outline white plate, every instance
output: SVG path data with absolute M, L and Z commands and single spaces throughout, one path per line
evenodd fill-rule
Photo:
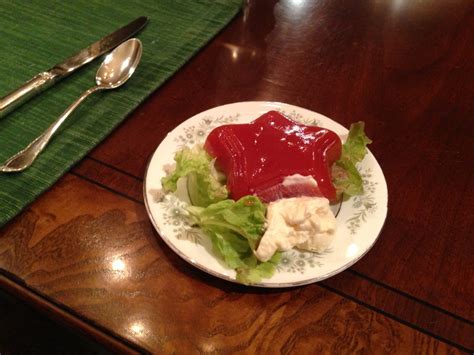
M 250 122 L 269 110 L 278 110 L 295 120 L 307 124 L 315 124 L 332 130 L 344 138 L 347 133 L 347 129 L 323 115 L 292 105 L 273 102 L 242 102 L 217 107 L 198 114 L 188 119 L 168 134 L 155 151 L 149 163 L 144 180 L 144 199 L 151 221 L 161 237 L 172 250 L 185 260 L 203 271 L 226 280 L 236 282 L 234 270 L 226 268 L 213 252 L 208 238 L 198 230 L 190 227 L 182 216 L 183 203 L 170 194 L 166 195 L 164 199 L 160 200 L 161 178 L 166 175 L 164 168 L 169 164 L 173 164 L 175 152 L 186 146 L 203 143 L 208 133 L 217 126 L 229 123 L 245 123 Z M 304 252 L 293 250 L 284 253 L 277 270 L 273 276 L 254 286 L 267 287 L 288 287 L 321 281 L 342 271 L 355 263 L 374 245 L 385 221 L 387 210 L 387 188 L 383 173 L 374 156 L 369 152 L 359 167 L 364 180 L 365 193 L 342 203 L 341 208 L 337 216 L 337 230 L 335 239 L 329 250 L 323 253 Z

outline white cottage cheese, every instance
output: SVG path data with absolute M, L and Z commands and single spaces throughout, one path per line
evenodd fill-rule
M 326 250 L 329 246 L 334 238 L 336 227 L 336 219 L 329 206 L 329 202 L 326 198 L 318 197 L 298 197 L 278 200 L 269 204 L 267 211 L 267 229 L 261 240 L 255 253 L 258 259 L 262 261 L 268 261 L 277 250 L 284 251 L 291 249 L 294 247 L 301 249 L 319 252 Z

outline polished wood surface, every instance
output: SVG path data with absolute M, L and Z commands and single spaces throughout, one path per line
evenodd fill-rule
M 284 1 L 251 1 L 232 23 L 133 113 L 113 134 L 31 206 L 0 231 L 0 285 L 48 315 L 83 332 L 111 349 L 144 352 L 221 352 L 350 353 L 361 351 L 376 353 L 456 353 L 474 350 L 473 216 L 474 198 L 472 192 L 474 92 L 474 2 L 466 0 L 440 1 L 343 1 L 288 0 Z M 253 100 L 283 101 L 319 112 L 345 125 L 363 119 L 373 143 L 370 148 L 384 170 L 389 190 L 389 212 L 382 234 L 373 249 L 349 270 L 317 284 L 288 289 L 263 290 L 231 284 L 209 276 L 184 262 L 164 244 L 149 222 L 143 202 L 142 181 L 149 157 L 169 131 L 193 115 L 220 104 Z
M 66 354 L 104 354 L 108 353 L 106 348 L 97 342 L 92 342 L 89 336 L 83 336 L 74 329 L 62 326 L 31 308 L 10 295 L 0 291 L 0 353 L 4 355 L 17 354 L 56 354 L 61 353 Z M 74 348 L 70 347 L 73 343 Z

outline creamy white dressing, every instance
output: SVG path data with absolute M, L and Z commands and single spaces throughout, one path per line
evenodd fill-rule
M 277 250 L 284 251 L 289 250 L 295 247 L 315 252 L 321 252 L 327 249 L 330 245 L 334 237 L 336 229 L 336 219 L 330 208 L 328 199 L 321 197 L 305 197 L 307 196 L 282 199 L 269 203 L 267 210 L 267 229 L 260 241 L 255 254 L 260 261 L 266 261 L 270 259 Z

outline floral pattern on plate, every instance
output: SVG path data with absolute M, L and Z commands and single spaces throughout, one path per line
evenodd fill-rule
M 238 113 L 233 115 L 227 116 L 222 115 L 217 117 L 205 116 L 201 119 L 194 125 L 184 128 L 183 132 L 174 138 L 177 145 L 178 150 L 182 149 L 185 146 L 192 146 L 196 144 L 202 144 L 209 133 L 213 129 L 221 125 L 233 123 L 238 120 L 239 115 Z
M 184 203 L 171 194 L 162 195 L 160 181 L 173 161 L 174 153 L 186 146 L 204 143 L 207 134 L 214 128 L 224 124 L 250 122 L 269 110 L 277 110 L 294 120 L 309 125 L 319 125 L 334 131 L 343 137 L 347 134 L 347 129 L 323 115 L 292 105 L 270 102 L 243 102 L 216 107 L 192 117 L 170 132 L 157 149 L 151 159 L 145 176 L 144 191 L 146 207 L 151 220 L 161 237 L 172 249 L 186 261 L 212 275 L 235 282 L 235 271 L 227 269 L 213 252 L 208 238 L 197 228 L 192 227 L 189 223 Z M 383 225 L 387 211 L 387 189 L 382 170 L 370 152 L 359 166 L 364 182 L 364 194 L 343 202 L 337 215 L 337 231 L 335 239 L 331 247 L 323 253 L 315 253 L 293 249 L 283 253 L 275 275 L 256 286 L 267 287 L 287 287 L 319 281 L 331 276 L 347 268 L 361 258 L 374 244 Z

